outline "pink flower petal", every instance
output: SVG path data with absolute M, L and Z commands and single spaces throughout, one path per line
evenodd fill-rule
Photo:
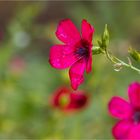
M 75 44 L 81 40 L 80 34 L 77 29 L 73 23 L 70 19 L 64 19 L 66 20 L 62 20 L 59 24 L 57 28 L 56 35 L 58 38 L 59 39 L 63 42 L 67 44 Z
M 140 124 L 138 125 L 133 126 L 129 134 L 128 138 L 132 140 L 133 139 L 137 140 L 135 139 L 140 140 Z
M 128 139 L 135 139 L 139 140 L 140 138 L 140 123 L 139 125 L 135 125 L 131 130 L 128 137 L 130 138 Z
M 118 118 L 122 119 L 129 118 L 132 112 L 132 110 L 130 104 L 123 99 L 119 97 L 113 97 L 109 103 L 109 110 L 112 115 Z
M 134 107 L 136 108 L 140 108 L 140 84 L 136 82 L 133 83 L 129 86 L 128 91 L 130 101 L 133 106 Z
M 90 55 L 86 64 L 86 71 L 87 73 L 91 72 L 92 68 L 92 53 L 90 53 Z
M 121 140 L 128 139 L 128 136 L 130 131 L 133 126 L 132 122 L 127 120 L 122 120 L 120 121 L 113 127 L 112 132 L 113 136 L 118 140 Z
M 70 66 L 75 62 L 77 61 L 76 57 L 74 55 L 73 51 L 73 47 L 71 46 L 60 45 L 56 45 L 56 46 L 51 47 L 50 51 L 50 55 L 49 60 L 50 64 L 55 68 L 62 69 L 64 69 Z
M 70 69 L 69 74 L 71 82 L 71 85 L 74 90 L 76 90 L 80 84 L 84 81 L 84 75 L 83 77 L 84 73 L 84 72 L 86 65 L 85 60 L 84 59 L 80 59 L 80 60 L 73 64 L 71 68 Z
M 82 20 L 82 30 L 81 28 L 82 32 L 82 38 L 87 41 L 91 44 L 92 40 L 92 35 L 93 37 L 94 30 L 93 26 L 90 25 L 86 20 Z

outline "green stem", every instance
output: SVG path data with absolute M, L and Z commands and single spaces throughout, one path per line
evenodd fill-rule
M 113 64 L 118 64 L 119 63 L 123 66 L 130 68 L 135 71 L 139 73 L 140 75 L 140 69 L 138 68 L 137 68 L 131 64 L 127 64 L 127 63 L 114 56 L 109 52 L 108 51 L 107 49 L 104 50 L 97 46 L 96 47 L 94 50 L 94 46 L 92 50 L 93 54 L 100 54 L 101 53 L 106 55 L 107 59 L 111 61 Z M 99 53 L 96 53 L 97 52 Z
M 137 71 L 140 74 L 140 69 L 139 69 L 133 66 L 132 64 L 128 64 L 125 62 L 121 60 L 118 58 L 109 54 L 109 52 L 107 50 L 105 50 L 105 53 L 107 57 L 110 61 L 112 61 L 114 64 L 121 63 L 122 65 L 126 67 L 131 68 L 132 70 Z M 115 61 L 115 60 L 117 60 Z M 117 62 L 116 62 L 117 61 Z
M 140 69 L 139 69 L 135 67 L 131 64 L 128 64 L 116 57 L 114 57 L 117 61 L 121 63 L 122 65 L 132 69 L 133 70 L 137 71 L 140 75 Z
M 115 64 L 118 63 L 113 59 L 112 54 L 111 56 L 107 50 L 106 48 L 104 52 L 105 53 L 108 59 Z

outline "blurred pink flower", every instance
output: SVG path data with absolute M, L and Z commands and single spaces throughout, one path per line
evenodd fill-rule
M 129 99 L 131 101 L 127 101 L 119 97 L 113 97 L 110 102 L 109 105 L 109 110 L 111 114 L 117 118 L 121 119 L 120 120 L 113 128 L 112 130 L 113 136 L 117 139 L 138 139 L 136 140 L 140 139 L 140 84 L 136 82 L 135 82 L 131 84 L 128 89 L 128 93 Z
M 88 99 L 88 95 L 83 91 L 78 91 L 72 92 L 70 89 L 63 87 L 59 89 L 53 94 L 53 95 L 51 99 L 51 105 L 55 108 L 57 108 L 64 111 L 65 112 L 70 112 L 79 110 L 87 105 Z
M 22 73 L 24 71 L 25 67 L 26 63 L 25 65 L 25 60 L 22 58 L 18 56 L 16 57 L 14 57 L 10 62 L 10 66 L 9 64 L 10 71 L 14 74 L 18 75 Z
M 57 28 L 56 34 L 57 38 L 63 42 L 64 44 L 59 45 L 55 45 L 51 47 L 50 52 L 50 56 L 49 61 L 51 65 L 55 68 L 60 69 L 64 69 L 70 67 L 69 74 L 71 82 L 71 85 L 74 90 L 76 90 L 80 84 L 84 81 L 84 71 L 86 70 L 87 73 L 91 71 L 92 67 L 92 49 L 91 51 L 92 45 L 92 37 L 94 32 L 94 28 L 85 20 L 82 20 L 81 35 L 73 23 L 70 19 L 65 19 L 60 22 Z

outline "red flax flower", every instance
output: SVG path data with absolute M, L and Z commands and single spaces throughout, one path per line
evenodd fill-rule
M 75 111 L 79 110 L 86 106 L 86 105 L 88 101 L 88 97 L 85 93 L 84 91 L 78 91 L 72 92 L 71 90 L 64 87 L 63 87 L 59 89 L 53 94 L 53 95 L 51 99 L 51 103 L 54 108 L 57 108 L 64 111 L 64 112 L 68 112 Z
M 136 82 L 134 83 L 133 83 L 129 86 L 128 91 L 129 101 L 127 101 L 119 97 L 113 97 L 110 102 L 109 105 L 109 110 L 111 114 L 117 118 L 118 118 L 121 120 L 113 127 L 112 132 L 113 134 L 116 139 L 138 139 L 136 140 L 140 139 L 140 84 Z
M 87 74 L 88 73 L 91 71 L 92 67 L 92 49 L 91 51 L 92 45 L 92 37 L 94 32 L 94 28 L 85 20 L 82 21 L 81 30 L 81 35 L 73 23 L 70 19 L 65 19 L 67 20 L 62 20 L 59 24 L 57 28 L 56 35 L 58 39 L 64 43 L 65 44 L 51 46 L 50 55 L 49 61 L 51 65 L 55 68 L 60 69 L 64 69 L 70 67 L 69 74 L 71 82 L 71 85 L 74 90 L 76 90 L 80 84 L 84 81 L 84 71 L 86 70 Z

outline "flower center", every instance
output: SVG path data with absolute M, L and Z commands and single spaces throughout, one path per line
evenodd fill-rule
M 92 44 L 90 44 L 86 41 L 85 40 L 81 40 L 81 42 L 76 44 L 77 48 L 76 46 L 75 54 L 78 58 L 81 57 L 79 58 L 83 57 L 81 58 L 85 57 L 83 58 L 88 59 L 90 54 L 90 48 L 88 47 Z
M 70 103 L 70 99 L 69 95 L 68 95 L 64 93 L 64 94 L 61 95 L 59 99 L 59 103 L 61 107 L 65 107 Z
M 88 56 L 88 48 L 84 47 L 81 47 L 77 49 L 76 54 L 77 54 L 81 56 Z
M 140 111 L 136 111 L 134 114 L 134 117 L 133 115 L 134 120 L 136 123 L 140 123 Z

